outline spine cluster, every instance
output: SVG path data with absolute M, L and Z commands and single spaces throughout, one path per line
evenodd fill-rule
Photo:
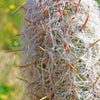
M 27 0 L 25 5 L 21 5 L 24 11 L 25 9 L 24 20 L 24 26 L 22 32 L 22 38 L 23 43 L 22 45 L 24 58 L 23 56 L 23 62 L 21 68 L 24 79 L 27 80 L 27 90 L 32 100 L 99 100 L 100 98 L 100 21 L 99 10 L 98 5 L 95 0 Z

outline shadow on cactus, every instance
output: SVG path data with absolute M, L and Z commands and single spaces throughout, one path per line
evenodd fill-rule
M 22 37 L 22 46 L 21 50 L 23 50 L 23 59 L 21 62 L 22 66 L 20 66 L 21 70 L 23 76 L 25 81 L 27 80 L 27 91 L 30 97 L 30 99 L 35 100 L 99 100 L 100 98 L 100 42 L 100 20 L 98 4 L 93 0 L 27 0 L 25 4 L 26 5 L 20 5 L 25 12 L 24 17 L 24 26 L 22 30 L 22 34 L 20 34 Z

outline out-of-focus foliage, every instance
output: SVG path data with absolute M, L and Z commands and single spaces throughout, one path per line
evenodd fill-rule
M 100 0 L 96 0 L 99 4 L 99 8 L 100 6 Z
M 19 30 L 21 29 L 21 25 L 20 22 L 21 24 L 22 11 L 16 12 L 15 10 L 19 7 L 18 4 L 22 4 L 22 1 L 24 0 L 0 0 L 0 22 L 1 20 L 0 25 L 0 48 L 6 49 L 6 50 L 10 49 L 10 50 L 15 48 L 16 49 L 20 46 L 20 42 L 19 39 L 20 41 L 19 37 L 17 38 L 15 38 L 13 37 L 19 33 L 18 29 Z M 13 13 L 14 12 L 16 13 Z
M 14 91 L 14 87 L 10 86 L 10 84 L 8 83 L 4 84 L 6 83 L 0 83 L 0 100 L 5 99 L 9 98 L 8 97 L 8 93 L 11 93 L 9 92 Z
M 19 61 L 18 59 L 18 55 L 11 53 L 13 52 L 8 53 L 3 50 L 0 49 L 0 100 L 22 100 L 22 98 L 23 92 L 21 86 L 22 88 L 21 83 L 21 81 L 15 77 L 19 77 L 18 76 L 20 77 L 20 74 L 18 68 L 15 67 L 18 66 Z
M 16 55 L 12 53 L 7 53 L 3 50 L 15 50 L 19 48 L 20 46 L 20 37 L 14 37 L 18 34 L 20 34 L 21 27 L 22 13 L 23 11 L 21 9 L 15 10 L 20 7 L 18 5 L 18 4 L 22 4 L 25 0 L 24 1 L 22 0 L 0 0 L 0 100 L 19 100 L 23 99 L 21 97 L 22 91 L 20 89 L 21 85 L 20 87 L 21 82 L 18 82 L 20 81 L 16 78 L 17 72 L 18 74 L 18 69 L 13 66 L 18 66 L 18 61 L 15 59 L 18 59 L 17 55 Z

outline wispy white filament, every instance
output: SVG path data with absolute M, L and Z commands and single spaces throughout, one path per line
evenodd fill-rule
M 41 99 L 44 97 L 49 99 L 48 100 L 80 100 L 85 100 L 85 98 L 89 100 L 93 97 L 93 100 L 99 100 L 100 98 L 100 58 L 100 20 L 98 4 L 93 0 L 27 0 L 25 6 L 24 6 L 27 10 L 24 16 L 25 20 L 23 33 L 24 61 L 23 66 L 25 65 L 28 67 L 22 67 L 24 77 L 28 80 L 30 84 L 28 84 L 29 93 L 32 95 L 32 100 L 36 100 Z M 29 64 L 31 66 L 27 66 Z

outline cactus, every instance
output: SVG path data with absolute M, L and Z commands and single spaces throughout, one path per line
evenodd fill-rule
M 100 22 L 99 10 L 98 5 L 95 0 L 27 0 L 25 4 L 26 5 L 21 5 L 21 6 L 25 12 L 24 17 L 24 26 L 22 30 L 22 49 L 23 51 L 22 56 L 23 54 L 22 66 L 20 66 L 22 74 L 25 80 L 27 80 L 27 92 L 29 95 L 31 100 L 99 100 L 100 98 L 100 25 L 99 20 Z

